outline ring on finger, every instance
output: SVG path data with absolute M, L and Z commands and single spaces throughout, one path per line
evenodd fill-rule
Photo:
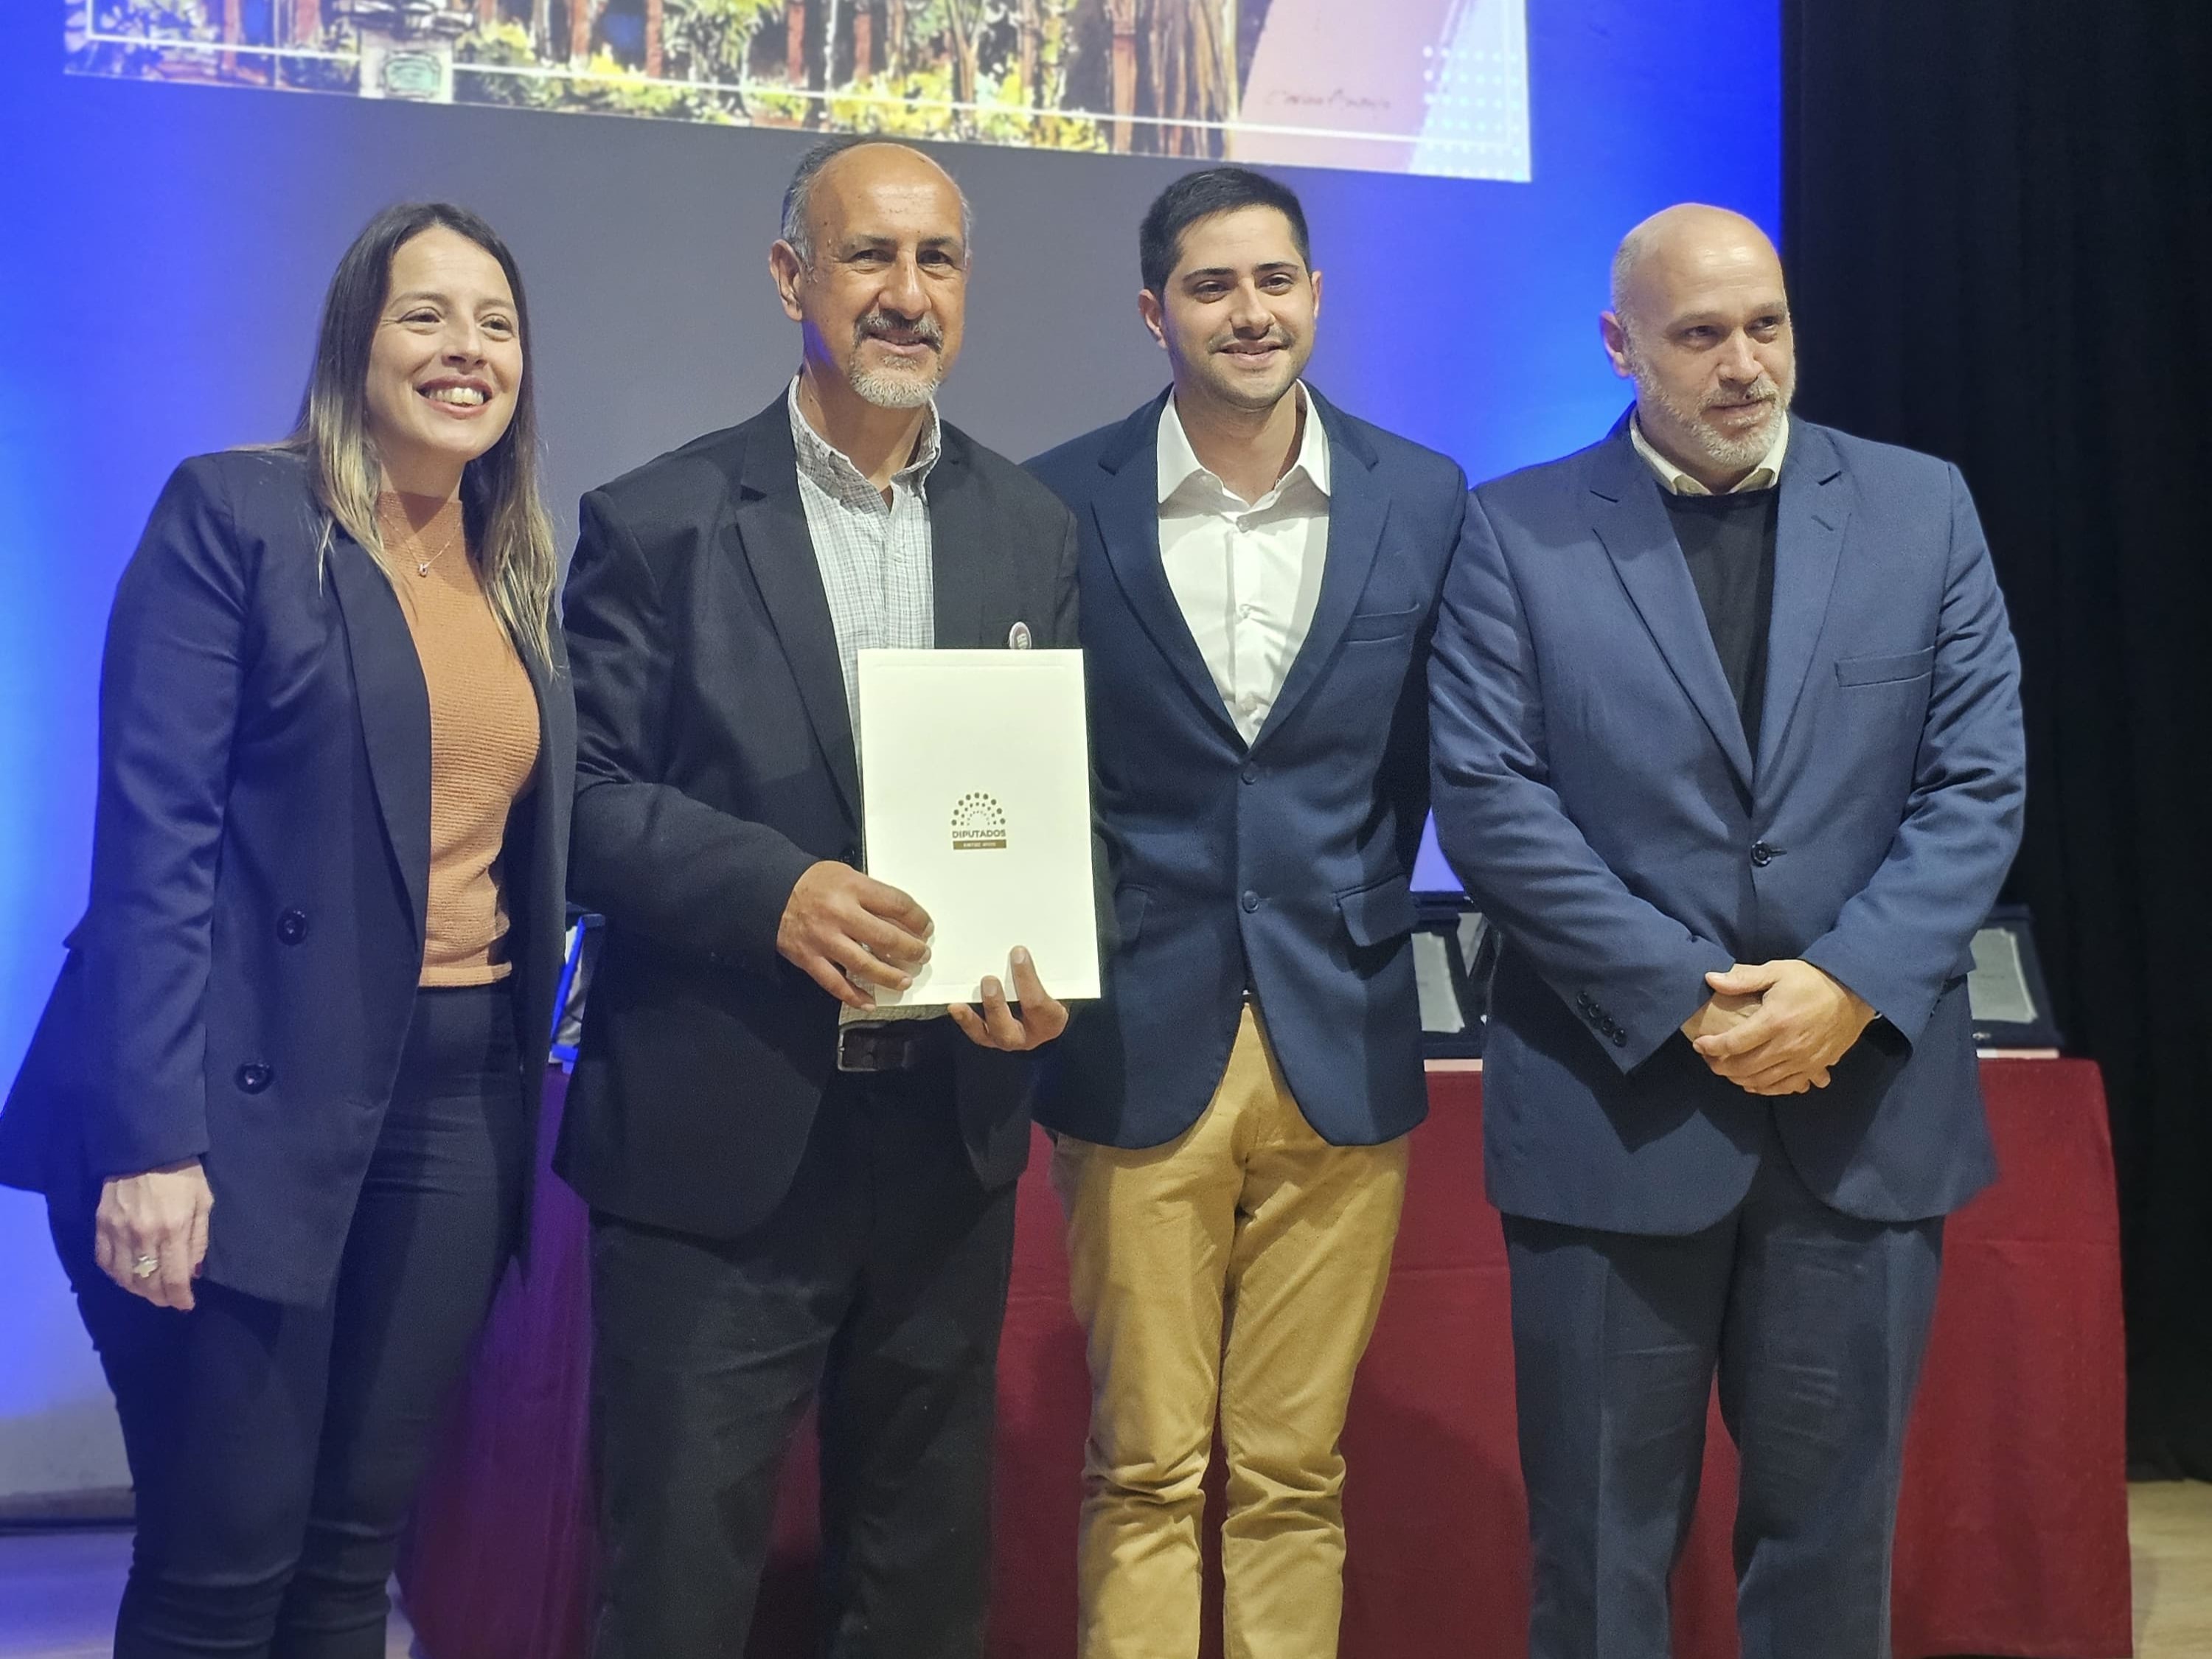
M 130 1272 L 134 1279 L 150 1279 L 158 1273 L 160 1267 L 159 1255 L 141 1255 L 133 1258 Z

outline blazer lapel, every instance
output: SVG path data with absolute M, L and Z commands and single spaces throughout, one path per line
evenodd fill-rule
M 1592 455 L 1590 477 L 1592 524 L 1650 634 L 1684 692 L 1707 726 L 1747 793 L 1752 787 L 1753 763 L 1743 726 L 1696 591 L 1668 521 L 1657 483 L 1632 447 L 1624 428 Z
M 1164 393 L 1129 418 L 1101 456 L 1099 465 L 1109 476 L 1091 501 L 1091 508 L 1109 563 L 1131 610 L 1205 716 L 1241 749 L 1243 743 L 1166 577 L 1159 540 L 1157 450 L 1158 423 L 1168 394 Z
M 1364 589 L 1377 554 L 1389 507 L 1388 494 L 1373 473 L 1377 457 L 1340 416 L 1309 389 L 1310 416 L 1322 420 L 1330 453 L 1329 519 L 1322 584 L 1309 629 L 1254 747 L 1266 744 L 1269 734 L 1283 726 L 1316 681 L 1333 654 Z
M 747 562 L 793 676 L 805 711 L 852 826 L 858 827 L 860 795 L 852 726 L 835 629 L 807 526 L 784 404 L 781 400 L 749 425 L 731 534 Z
M 1018 592 L 1005 537 L 986 521 L 970 483 L 965 439 L 949 426 L 943 426 L 939 459 L 930 473 L 926 486 L 931 533 L 934 642 L 938 649 L 1003 648 L 1008 640 L 987 636 L 986 617 L 990 596 Z
M 561 671 L 526 646 L 517 651 L 535 694 L 539 718 L 539 749 L 532 781 L 538 835 L 533 850 L 538 874 L 562 867 L 551 860 L 556 850 L 565 848 L 575 763 L 575 734 L 573 716 L 557 678 Z M 533 926 L 555 926 L 565 932 L 565 915 L 551 919 L 533 919 Z
M 1840 458 L 1824 431 L 1795 422 L 1779 486 L 1773 594 L 1757 776 L 1767 777 L 1785 738 L 1818 642 L 1836 579 L 1848 512 L 1843 492 L 1834 486 L 1842 471 Z
M 363 549 L 344 532 L 334 527 L 325 567 L 343 619 L 353 672 L 362 735 L 385 832 L 409 901 L 416 943 L 424 941 L 430 856 L 431 731 L 428 689 L 410 632 L 390 582 Z

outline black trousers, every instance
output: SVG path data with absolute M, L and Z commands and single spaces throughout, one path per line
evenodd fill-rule
M 1891 1554 L 1905 1431 L 1939 1281 L 1942 1220 L 1881 1224 L 1843 1216 L 1808 1191 L 1771 1135 L 1746 1200 L 1722 1223 L 1688 1237 L 1633 1237 L 1506 1216 L 1520 1437 L 1534 1557 L 1530 1659 L 1667 1659 L 1670 1634 L 1669 1573 L 1683 1547 L 1695 1504 L 1713 1382 L 1740 1463 L 1734 1546 L 1743 1659 L 1888 1659 Z
M 354 1214 L 333 1299 L 324 1308 L 286 1307 L 201 1281 L 190 1314 L 161 1309 L 118 1288 L 94 1265 L 88 1211 L 75 1206 L 51 1210 L 55 1239 L 118 1407 L 137 1498 L 137 1531 L 114 1641 L 118 1659 L 222 1655 L 271 1659 L 381 1659 L 396 1544 L 447 1393 L 465 1362 L 514 1238 L 529 1148 L 508 988 L 499 985 L 421 993 L 394 1093 Z
M 595 1215 L 592 1226 L 593 1419 L 604 1564 L 593 1659 L 735 1659 L 744 1651 L 769 1537 L 779 1471 L 798 1419 L 818 1389 L 822 1475 L 823 1648 L 830 1659 L 966 1659 L 981 1654 L 988 1599 L 990 1476 L 996 1356 L 1012 1254 L 1015 1188 L 982 1188 L 960 1138 L 946 1078 L 911 1073 L 838 1080 L 820 1109 L 793 1188 L 765 1223 L 732 1242 L 701 1238 Z

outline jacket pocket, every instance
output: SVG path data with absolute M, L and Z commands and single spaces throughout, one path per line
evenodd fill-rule
M 1899 654 L 1873 655 L 1838 659 L 1835 665 L 1839 686 L 1850 687 L 1903 682 L 1926 678 L 1932 673 L 1936 653 L 1933 647 Z
M 1347 643 L 1400 639 L 1409 635 L 1425 613 L 1426 606 L 1417 606 L 1403 611 L 1355 614 L 1346 623 L 1342 637 Z
M 1355 945 L 1369 947 L 1382 945 L 1410 933 L 1419 921 L 1407 878 L 1395 875 L 1372 884 L 1338 894 L 1335 898 L 1349 936 Z
M 1114 946 L 1124 951 L 1134 943 L 1140 931 L 1144 915 L 1149 902 L 1150 890 L 1142 887 L 1125 885 L 1115 890 L 1113 903 L 1113 915 L 1115 932 Z

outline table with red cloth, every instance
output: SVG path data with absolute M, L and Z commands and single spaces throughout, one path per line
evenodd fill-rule
M 2099 1073 L 2087 1061 L 1992 1059 L 1982 1066 L 2002 1179 L 1950 1221 L 1935 1328 L 1910 1438 L 1895 1559 L 1894 1625 L 1898 1659 L 1981 1654 L 2034 1659 L 2121 1659 L 2131 1644 L 2118 1237 L 2108 1132 Z M 1345 1440 L 1349 1550 L 1342 1650 L 1358 1659 L 1519 1659 L 1529 1596 L 1525 1511 L 1516 1457 L 1505 1256 L 1498 1218 L 1482 1197 L 1480 1073 L 1437 1069 L 1431 1073 L 1431 1115 L 1415 1133 L 1406 1210 L 1381 1318 L 1356 1389 Z M 541 1182 L 529 1274 L 505 1285 L 417 1512 L 401 1571 L 406 1607 L 428 1659 L 581 1659 L 587 1648 L 592 1549 L 586 1442 L 588 1362 L 585 1215 L 574 1195 L 552 1179 Z M 1023 1182 L 1000 1384 L 992 1659 L 1055 1659 L 1073 1650 L 1075 1526 L 1088 1395 L 1081 1335 L 1067 1308 L 1060 1218 L 1037 1156 Z M 1674 1591 L 1680 1659 L 1733 1659 L 1732 1450 L 1715 1414 L 1708 1437 L 1703 1494 Z M 795 1444 L 750 1654 L 762 1659 L 812 1654 L 813 1462 L 810 1434 Z M 562 1079 L 551 1074 L 547 1118 L 557 1115 Z

